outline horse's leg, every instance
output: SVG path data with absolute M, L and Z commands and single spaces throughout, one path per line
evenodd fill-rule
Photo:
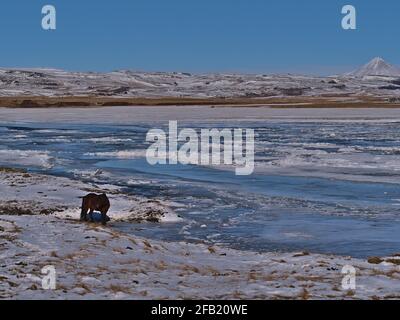
M 87 215 L 88 209 L 85 202 L 85 199 L 83 199 L 82 204 L 81 210 L 80 221 L 87 221 Z
M 90 221 L 93 222 L 94 222 L 93 214 L 94 210 L 92 209 L 90 209 L 89 213 Z
M 101 210 L 101 214 L 102 224 L 105 225 L 106 225 L 107 221 L 110 221 L 108 220 L 107 219 L 107 214 L 109 207 L 105 207 Z
M 110 221 L 110 219 L 107 215 L 108 212 L 110 208 L 110 205 L 108 201 L 107 201 L 108 203 L 104 205 L 101 211 L 102 217 L 102 222 L 104 226 L 108 221 Z
M 106 225 L 107 221 L 107 218 L 106 213 L 102 212 L 101 213 L 101 221 L 103 225 Z

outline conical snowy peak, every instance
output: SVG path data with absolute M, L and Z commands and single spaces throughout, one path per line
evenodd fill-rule
M 377 57 L 373 59 L 368 63 L 359 69 L 349 74 L 349 75 L 357 77 L 372 76 L 381 76 L 396 77 L 400 76 L 400 69 L 388 63 L 380 57 Z

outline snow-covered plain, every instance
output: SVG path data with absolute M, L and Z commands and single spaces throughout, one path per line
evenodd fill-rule
M 0 193 L 2 197 L 0 208 L 0 298 L 7 299 L 185 299 L 198 298 L 221 299 L 360 299 L 400 298 L 400 258 L 396 256 L 367 261 L 346 257 L 312 254 L 306 252 L 292 253 L 260 253 L 240 251 L 201 244 L 192 244 L 151 240 L 118 232 L 113 229 L 112 222 L 106 227 L 100 225 L 79 222 L 79 197 L 88 192 L 108 192 L 113 205 L 110 215 L 114 221 L 146 220 L 149 214 L 156 213 L 162 223 L 172 219 L 174 215 L 167 204 L 147 202 L 143 199 L 130 197 L 112 187 L 91 185 L 67 179 L 2 169 L 0 173 Z M 43 290 L 41 284 L 43 267 L 50 265 L 56 267 L 57 281 L 56 290 Z M 356 268 L 356 290 L 342 289 L 342 269 L 347 264 Z

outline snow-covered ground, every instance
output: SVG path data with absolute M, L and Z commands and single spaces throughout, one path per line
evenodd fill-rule
M 162 223 L 172 219 L 179 219 L 165 203 L 156 203 L 126 195 L 114 187 L 90 185 L 64 178 L 52 177 L 2 169 L 0 175 L 0 298 L 15 299 L 179 299 L 198 298 L 233 299 L 249 298 L 254 299 L 282 299 L 286 298 L 301 299 L 355 299 L 400 298 L 400 257 L 377 258 L 367 261 L 353 258 L 306 253 L 255 253 L 197 244 L 155 241 L 114 231 L 112 222 L 106 227 L 99 225 L 78 222 L 80 197 L 89 192 L 107 192 L 110 196 L 112 205 L 111 218 L 125 221 L 146 219 L 149 214 L 157 214 Z M 42 290 L 42 268 L 49 265 L 56 267 L 56 290 Z M 350 265 L 356 269 L 356 290 L 342 289 L 342 267 Z
M 110 199 L 112 206 L 112 216 L 114 221 L 150 221 L 173 222 L 180 221 L 180 217 L 174 213 L 167 203 L 159 201 L 123 194 L 117 187 L 109 185 L 91 185 L 65 178 L 42 175 L 37 175 L 5 169 L 0 169 L 0 191 L 1 195 L 0 202 L 0 213 L 7 214 L 7 211 L 17 214 L 39 214 L 50 215 L 62 218 L 77 218 L 80 214 L 81 197 L 89 193 L 106 193 Z
M 231 97 L 250 98 L 281 97 L 303 96 L 308 97 L 331 96 L 337 97 L 338 101 L 354 96 L 396 96 L 400 95 L 399 75 L 395 76 L 393 72 L 389 72 L 394 68 L 383 61 L 375 59 L 357 72 L 348 75 L 326 77 L 286 74 L 195 74 L 172 72 L 137 72 L 125 70 L 107 73 L 81 72 L 73 72 L 51 69 L 0 69 L 0 96 L 14 97 L 19 96 L 86 96 L 109 97 L 187 97 L 198 98 Z

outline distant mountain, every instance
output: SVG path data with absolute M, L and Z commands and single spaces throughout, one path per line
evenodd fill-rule
M 300 75 L 258 74 L 221 74 L 217 73 L 205 74 L 193 74 L 178 72 L 143 72 L 124 70 L 105 73 L 95 72 L 74 72 L 52 69 L 20 69 L 0 68 L 0 98 L 5 97 L 30 97 L 34 96 L 47 97 L 69 96 L 76 97 L 88 96 L 94 97 L 137 98 L 254 98 L 301 96 L 305 97 L 334 96 L 343 97 L 367 95 L 400 99 L 400 70 L 377 58 L 351 75 L 330 77 Z M 25 105 L 34 106 L 27 98 Z M 3 104 L 7 106 L 8 100 L 3 99 Z
M 376 57 L 368 63 L 357 70 L 346 75 L 355 77 L 374 76 L 400 77 L 400 68 L 399 68 L 388 63 L 384 60 L 382 58 Z

